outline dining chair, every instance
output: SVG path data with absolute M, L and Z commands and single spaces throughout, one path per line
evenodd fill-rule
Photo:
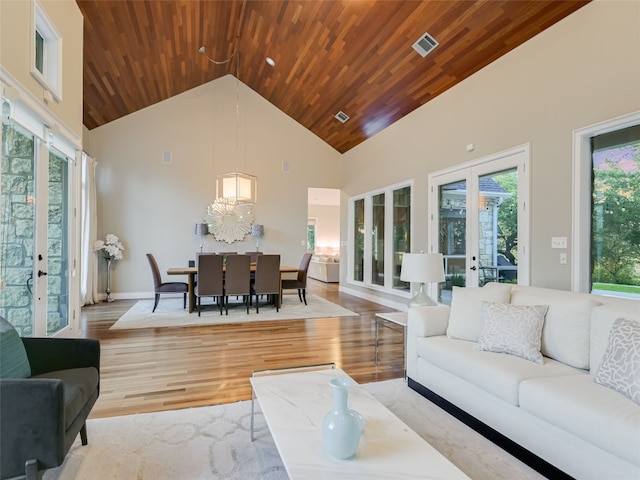
M 259 299 L 260 295 L 267 295 L 268 300 L 276 306 L 276 311 L 279 311 L 280 281 L 280 255 L 274 254 L 258 255 L 256 264 L 255 279 L 252 289 L 256 302 L 256 313 L 259 313 Z
M 250 256 L 251 258 L 251 263 L 253 263 L 255 264 L 259 255 L 263 254 L 263 252 L 256 251 L 253 251 L 249 252 L 245 252 L 245 254 Z
M 188 284 L 184 282 L 162 282 L 160 271 L 154 255 L 148 252 L 146 255 L 149 262 L 153 277 L 155 300 L 152 312 L 154 312 L 158 305 L 161 294 L 170 293 L 184 293 L 183 308 L 186 308 L 186 304 L 188 289 Z
M 306 291 L 307 275 L 312 255 L 311 253 L 305 253 L 301 261 L 298 271 L 296 279 L 282 279 L 282 290 L 293 289 L 297 289 L 300 301 L 307 305 L 306 296 Z
M 225 259 L 224 302 L 226 314 L 228 315 L 229 297 L 231 295 L 242 296 L 245 306 L 248 314 L 251 296 L 251 276 L 250 255 L 229 255 Z
M 198 316 L 201 316 L 201 297 L 213 297 L 218 304 L 221 316 L 223 311 L 224 297 L 224 276 L 223 265 L 224 257 L 221 255 L 214 255 L 205 254 L 197 256 L 197 270 L 198 282 L 194 291 L 197 301 Z

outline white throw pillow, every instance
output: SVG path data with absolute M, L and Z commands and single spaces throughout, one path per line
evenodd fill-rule
M 636 403 L 640 404 L 640 323 L 619 317 L 614 323 L 609 335 L 608 345 L 595 378 L 595 382 L 624 394 Z
M 451 310 L 447 332 L 447 337 L 463 340 L 477 342 L 483 327 L 483 322 L 480 315 L 481 301 L 497 303 L 509 303 L 511 292 L 511 285 L 507 284 L 493 283 L 489 283 L 482 287 L 475 287 L 471 288 L 459 287 L 454 286 L 452 292 Z
M 557 290 L 532 287 L 519 287 L 514 290 L 511 300 L 511 304 L 522 305 L 549 305 L 542 334 L 542 342 L 541 351 L 543 355 L 579 369 L 589 369 L 589 361 L 590 329 L 592 307 L 597 304 L 589 295 Z
M 484 326 L 477 343 L 473 348 L 478 350 L 515 355 L 537 363 L 544 363 L 540 352 L 542 331 L 545 315 L 548 307 L 544 305 L 517 305 L 482 302 L 481 315 L 484 321 Z

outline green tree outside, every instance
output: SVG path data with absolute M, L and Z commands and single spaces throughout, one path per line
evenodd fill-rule
M 626 285 L 640 285 L 640 142 L 631 146 L 623 147 L 631 152 L 622 162 L 614 148 L 604 162 L 594 168 L 593 185 L 592 224 L 592 282 L 612 283 Z

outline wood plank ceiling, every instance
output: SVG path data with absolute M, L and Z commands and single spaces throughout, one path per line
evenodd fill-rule
M 475 1 L 329 0 L 325 1 L 241 0 L 76 0 L 84 16 L 84 125 L 92 129 L 227 74 L 236 73 L 235 59 L 219 66 L 209 62 L 198 50 L 205 45 L 208 56 L 217 60 L 229 59 L 238 44 L 239 80 L 343 154 L 344 153 L 586 4 L 589 0 L 481 0 Z M 412 49 L 412 44 L 426 32 L 440 43 L 425 59 Z M 344 111 L 351 118 L 344 124 L 333 118 L 338 111 Z M 264 62 L 268 55 L 276 61 L 275 68 Z

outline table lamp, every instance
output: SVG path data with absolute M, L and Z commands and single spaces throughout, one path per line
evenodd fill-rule
M 208 225 L 205 223 L 198 223 L 196 224 L 195 225 L 195 234 L 200 236 L 201 237 L 200 250 L 202 253 L 203 249 L 203 238 L 209 233 L 208 229 Z
M 442 253 L 404 253 L 403 255 L 400 280 L 408 282 L 420 282 L 420 287 L 418 292 L 409 302 L 409 307 L 418 306 L 431 306 L 438 304 L 426 294 L 425 287 L 425 283 L 441 282 L 445 281 L 443 258 Z
M 251 227 L 251 237 L 256 239 L 256 252 L 260 251 L 259 250 L 259 239 L 263 237 L 264 235 L 264 226 L 260 224 L 253 224 Z

